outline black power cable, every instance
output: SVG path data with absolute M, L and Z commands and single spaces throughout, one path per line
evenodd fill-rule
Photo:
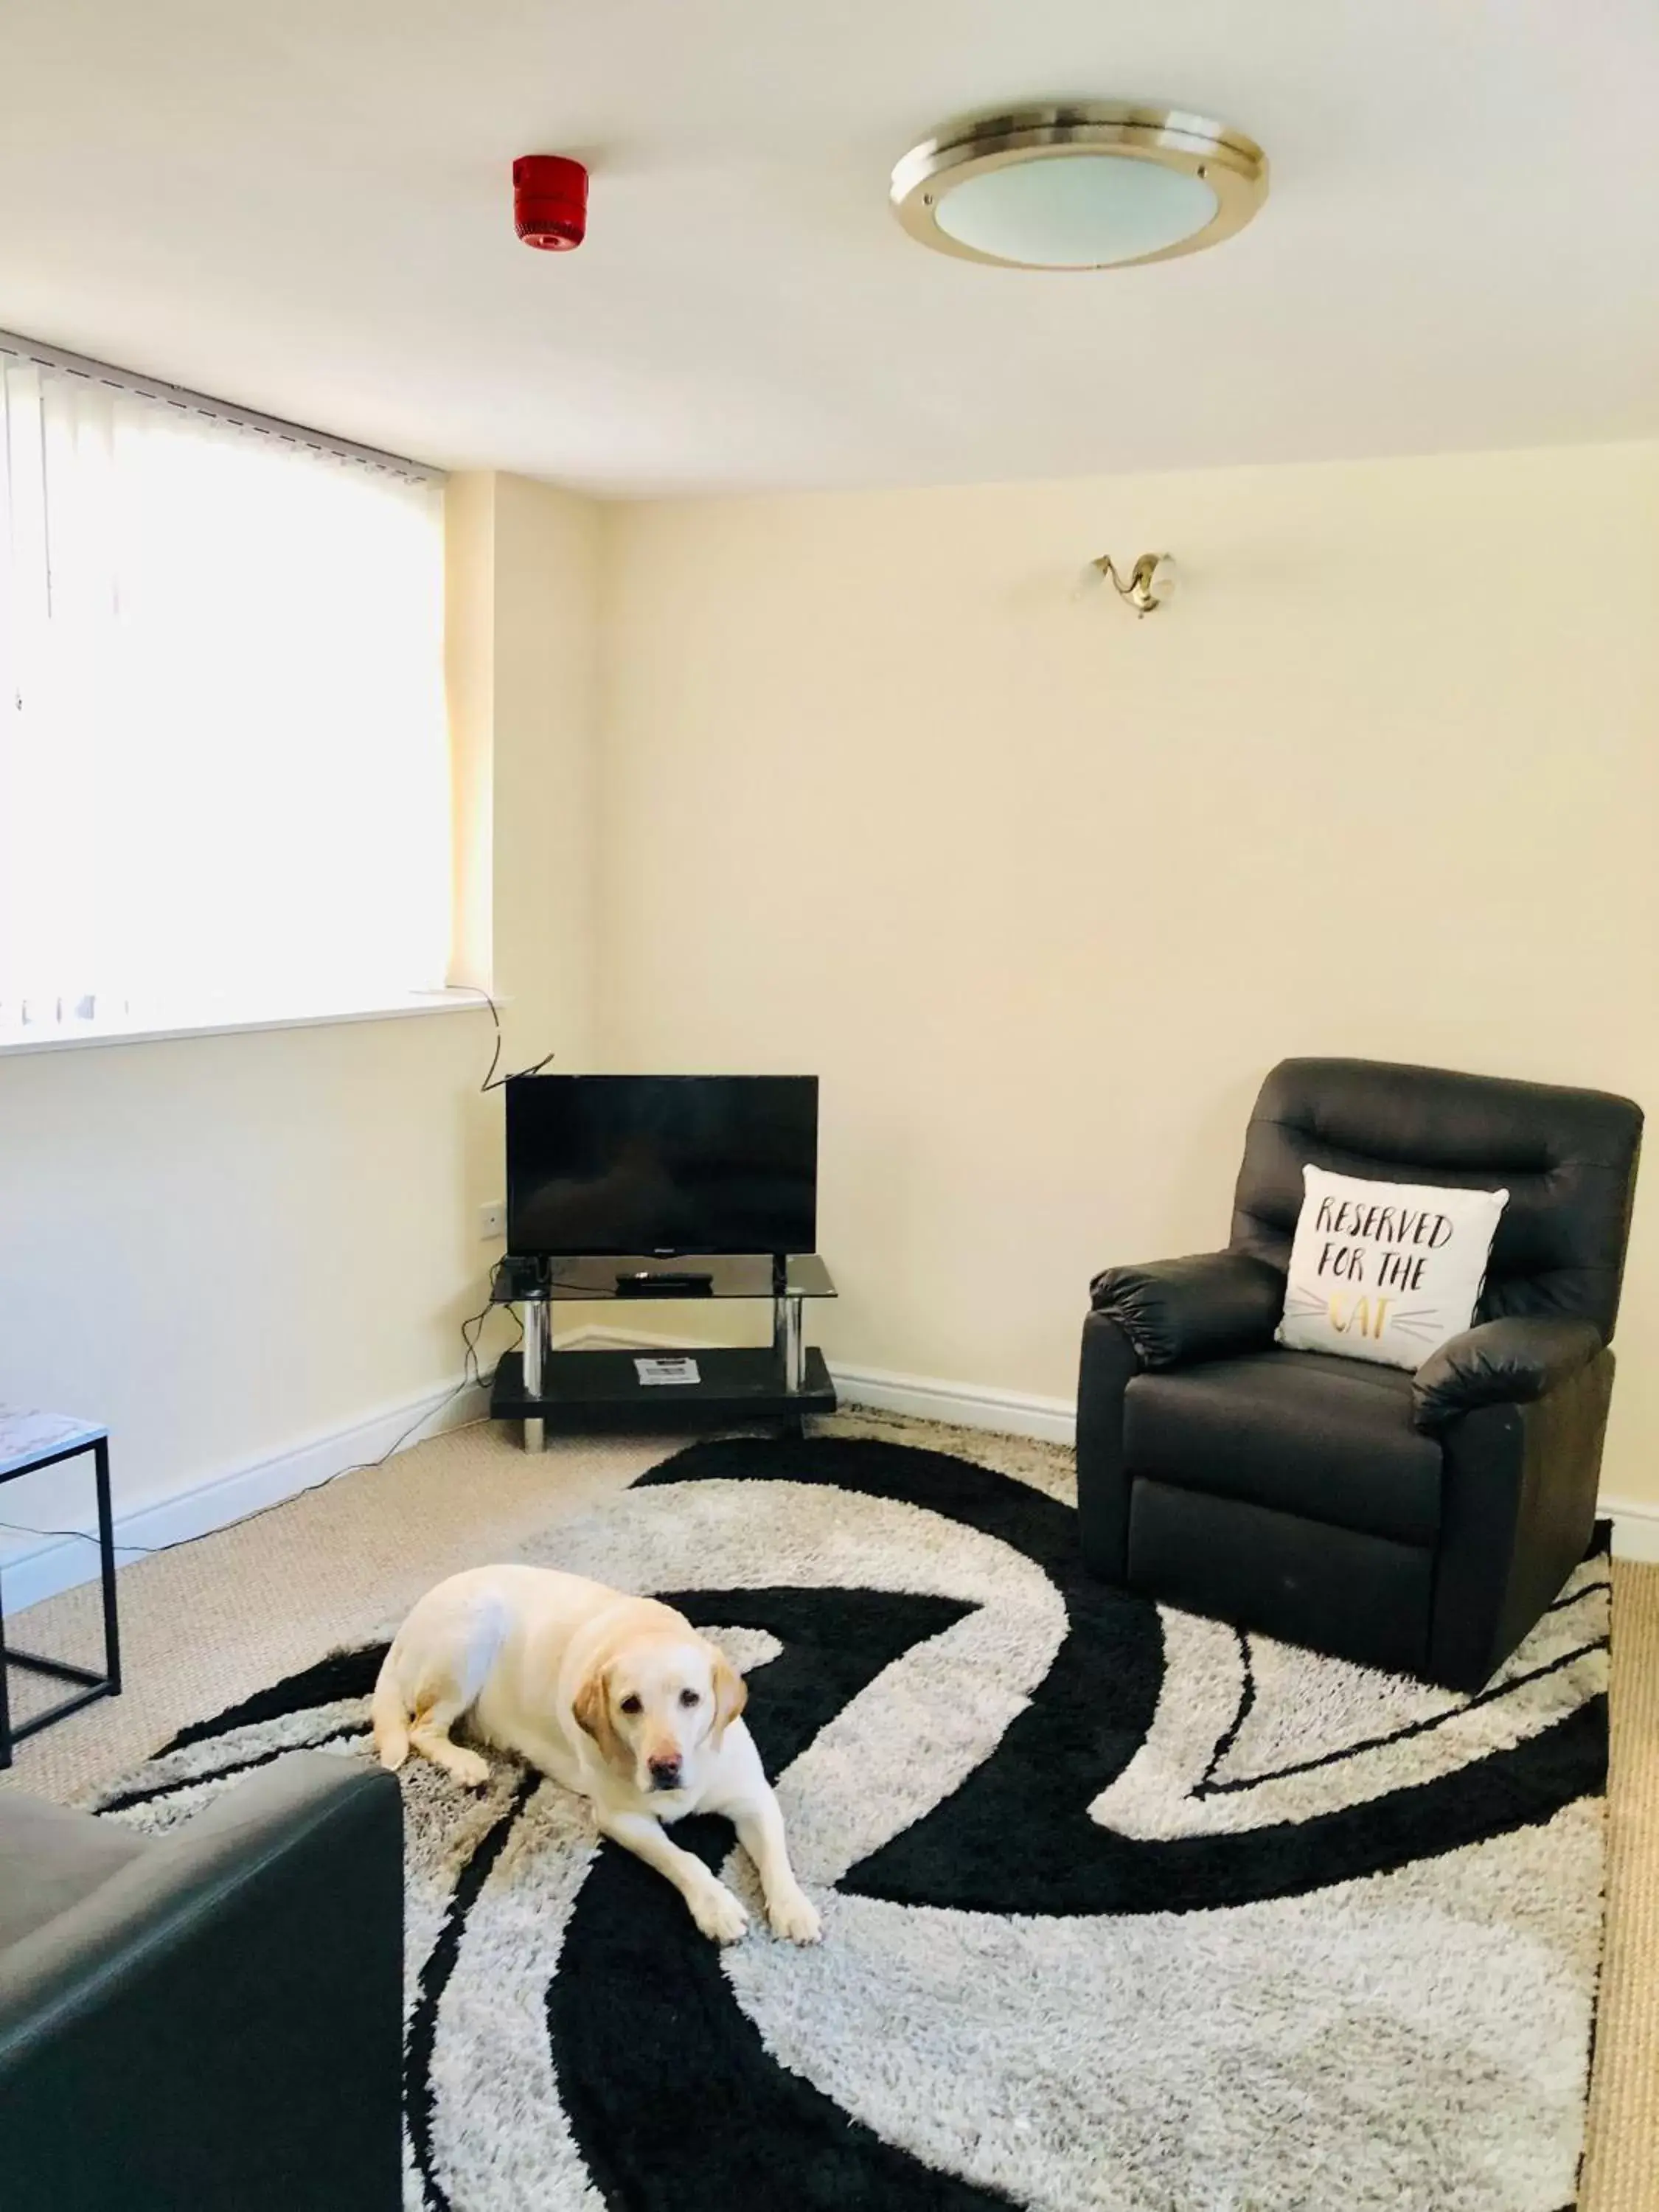
M 479 1090 L 483 1095 L 501 1088 L 515 1077 L 514 1073 L 498 1076 L 496 1073 L 501 1055 L 503 1038 L 497 1007 L 489 992 L 483 987 L 465 985 L 453 987 L 472 992 L 482 997 L 489 1012 L 495 1033 L 494 1048 L 489 1069 Z M 518 1074 L 532 1075 L 541 1073 L 557 1055 L 550 1052 L 528 1068 L 514 1072 Z
M 397 1454 L 421 1427 L 441 1413 L 468 1389 L 493 1381 L 494 1370 L 487 1379 L 479 1366 L 477 1350 L 479 1334 L 495 1302 L 491 1302 L 461 1326 L 465 1348 L 463 1377 L 438 1404 L 421 1414 L 375 1459 L 343 1467 L 284 1497 L 200 1534 L 155 1546 L 116 1541 L 116 1552 L 153 1556 L 200 1541 L 207 1536 L 245 1524 L 350 1474 L 379 1468 Z M 97 1545 L 99 1534 L 82 1529 L 43 1528 L 0 1519 L 0 1529 L 44 1538 L 72 1538 Z

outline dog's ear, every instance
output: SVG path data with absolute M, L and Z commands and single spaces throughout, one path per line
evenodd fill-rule
M 611 1715 L 608 1668 L 600 1667 L 591 1672 L 577 1689 L 572 1702 L 572 1714 L 579 1727 L 595 1741 L 605 1759 L 614 1763 L 620 1746 Z
M 714 1717 L 711 1732 L 715 1743 L 718 1747 L 728 1725 L 743 1712 L 747 1702 L 747 1684 L 722 1651 L 713 1646 L 712 1684 L 714 1708 Z

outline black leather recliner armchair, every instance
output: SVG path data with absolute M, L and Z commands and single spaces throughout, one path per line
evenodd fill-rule
M 303 1753 L 250 1778 L 166 1838 L 149 1840 L 115 1823 L 0 1791 L 0 2202 L 8 2212 L 398 2212 L 402 2203 L 403 1868 L 401 1798 L 395 1779 L 365 1762 Z
M 1077 1442 L 1079 1516 L 1086 1564 L 1108 1582 L 1334 1655 L 1468 1691 L 1486 1682 L 1554 1598 L 1590 1540 L 1613 1366 L 1612 1350 L 1643 1121 L 1632 1102 L 1605 1094 L 1356 1060 L 1287 1060 L 1267 1076 L 1248 1130 L 1228 1251 L 1106 1272 L 1096 1279 L 1083 1339 Z M 1306 1163 L 1369 1178 L 1509 1190 L 1474 1327 L 1434 1352 L 1416 1372 L 1274 1346 Z

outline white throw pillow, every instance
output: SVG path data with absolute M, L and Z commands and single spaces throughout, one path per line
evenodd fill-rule
M 1322 1352 L 1415 1370 L 1442 1344 L 1470 1327 L 1484 1281 L 1490 1249 L 1509 1193 L 1370 1181 L 1341 1176 L 1310 1164 L 1304 1168 L 1304 1194 L 1289 1262 L 1285 1311 L 1276 1336 L 1287 1347 Z

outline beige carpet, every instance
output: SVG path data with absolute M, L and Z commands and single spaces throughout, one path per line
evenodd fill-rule
M 127 1691 L 21 1746 L 10 1783 L 65 1802 L 141 1759 L 174 1731 L 398 1613 L 427 1584 L 460 1566 L 507 1553 L 562 1513 L 579 1511 L 619 1488 L 672 1447 L 655 1439 L 561 1443 L 540 1456 L 525 1455 L 507 1432 L 483 1425 L 446 1436 L 198 1542 L 132 1564 L 120 1577 Z M 1615 1565 L 1608 1930 L 1580 2212 L 1654 2212 L 1659 2206 L 1659 1567 Z M 36 1607 L 8 1626 L 19 1644 L 68 1657 L 96 1658 L 99 1616 L 91 1584 Z M 1022 1460 L 1055 1458 L 1054 1448 L 872 1417 L 833 1424 L 934 1444 L 1018 1472 Z

